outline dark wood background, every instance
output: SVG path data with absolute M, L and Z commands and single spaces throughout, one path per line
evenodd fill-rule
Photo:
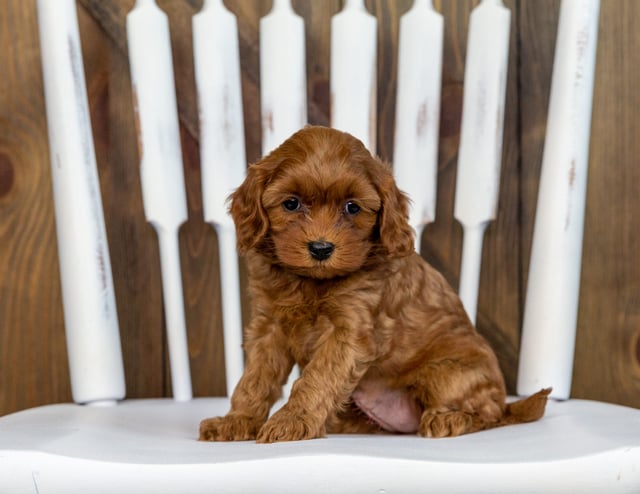
M 57 255 L 35 0 L 3 0 L 0 16 L 0 415 L 40 404 L 70 400 Z M 572 396 L 640 407 L 640 174 L 639 68 L 640 38 L 636 24 L 640 16 L 640 3 L 635 0 L 602 0 L 581 292 Z M 158 253 L 155 234 L 143 217 L 124 24 L 134 0 L 79 0 L 78 7 L 87 83 L 114 275 L 129 397 L 157 397 L 171 394 L 164 335 Z M 559 0 L 506 0 L 512 12 L 511 45 L 499 218 L 486 231 L 478 325 L 497 350 L 510 390 L 514 392 L 519 342 L 559 6 Z M 189 346 L 195 395 L 225 394 L 216 241 L 214 230 L 203 222 L 200 182 L 197 114 L 193 73 L 191 19 L 203 0 L 160 0 L 159 5 L 170 15 L 190 218 L 180 232 Z M 437 221 L 425 231 L 423 254 L 457 286 L 462 228 L 452 219 L 468 17 L 475 0 L 434 1 L 435 6 L 445 17 L 445 43 Z M 398 21 L 413 3 L 409 0 L 369 0 L 365 4 L 379 20 L 378 109 L 378 152 L 383 158 L 391 159 L 395 103 Z M 330 19 L 343 6 L 340 0 L 293 0 L 294 8 L 306 21 L 309 112 L 310 123 L 328 124 Z M 227 5 L 239 18 L 248 160 L 257 160 L 260 150 L 258 21 L 271 9 L 270 0 L 227 0 Z

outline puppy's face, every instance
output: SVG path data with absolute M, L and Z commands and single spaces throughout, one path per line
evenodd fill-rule
M 269 231 L 278 263 L 304 275 L 320 278 L 332 277 L 355 271 L 363 265 L 375 240 L 375 230 L 382 200 L 368 178 L 362 164 L 357 162 L 344 162 L 337 156 L 311 156 L 303 161 L 284 161 L 273 180 L 265 189 L 262 199 L 262 204 L 266 211 L 270 227 Z
M 412 232 L 407 222 L 407 200 L 397 188 L 387 167 L 372 157 L 360 142 L 348 134 L 321 127 L 307 127 L 294 135 L 268 156 L 250 168 L 245 182 L 232 196 L 231 212 L 237 227 L 239 251 L 244 252 L 256 248 L 275 263 L 299 275 L 323 279 L 346 275 L 360 269 L 371 257 L 373 251 L 393 256 L 406 255 L 413 250 Z

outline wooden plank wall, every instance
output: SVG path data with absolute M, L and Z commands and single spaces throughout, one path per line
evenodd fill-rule
M 58 267 L 35 6 L 35 0 L 4 0 L 0 23 L 0 331 L 0 415 L 40 404 L 70 400 Z M 634 0 L 602 0 L 580 308 L 573 395 L 640 407 L 640 185 L 640 122 L 638 118 L 640 37 L 633 20 L 640 18 L 640 4 Z M 170 388 L 163 328 L 158 254 L 155 235 L 143 217 L 130 89 L 124 22 L 133 0 L 80 0 L 78 5 L 86 74 L 118 303 L 129 398 L 167 396 Z M 513 14 L 500 211 L 486 238 L 479 305 L 479 328 L 497 349 L 510 391 L 514 392 L 519 341 L 559 5 L 559 0 L 505 1 Z M 191 16 L 201 7 L 201 0 L 162 0 L 158 2 L 170 15 L 190 218 L 180 232 L 188 332 L 195 395 L 224 394 L 217 246 L 214 231 L 202 221 L 197 120 L 191 41 Z M 462 231 L 452 218 L 468 16 L 476 0 L 433 1 L 446 18 L 437 221 L 426 229 L 423 255 L 457 285 Z M 329 123 L 329 20 L 343 6 L 340 0 L 293 0 L 295 10 L 306 18 L 309 116 L 310 123 Z M 399 17 L 411 7 L 411 0 L 367 0 L 367 7 L 379 20 L 379 154 L 388 160 L 392 155 Z M 227 0 L 227 5 L 239 18 L 248 160 L 260 158 L 258 21 L 271 7 L 269 0 Z

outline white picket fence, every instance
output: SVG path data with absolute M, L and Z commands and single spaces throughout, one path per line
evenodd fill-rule
M 122 399 L 124 386 L 115 304 L 85 92 L 74 1 L 51 2 L 38 1 L 42 45 L 64 301 L 74 399 L 81 403 Z M 549 138 L 545 152 L 527 298 L 518 391 L 525 394 L 552 384 L 555 397 L 569 398 L 577 309 L 589 132 L 599 4 L 597 0 L 563 1 L 550 108 Z M 138 0 L 126 19 L 129 53 L 139 144 L 145 216 L 158 233 L 174 399 L 189 400 L 192 396 L 177 233 L 187 214 L 168 19 L 153 0 Z M 243 181 L 246 166 L 236 18 L 220 0 L 207 0 L 193 20 L 195 70 L 200 116 L 204 219 L 215 227 L 219 240 L 227 389 L 232 391 L 242 372 L 240 293 L 234 229 L 223 201 Z M 498 204 L 511 12 L 498 0 L 483 0 L 472 12 L 469 29 L 455 207 L 455 216 L 465 229 L 459 294 L 470 317 L 475 320 L 483 237 L 486 226 L 495 218 Z M 434 220 L 443 35 L 443 19 L 428 0 L 418 0 L 400 21 L 397 106 L 393 168 L 400 186 L 413 200 L 410 218 L 419 245 L 423 226 Z M 262 148 L 265 154 L 307 123 L 304 24 L 287 0 L 276 0 L 270 13 L 260 21 Z M 363 0 L 349 0 L 331 22 L 331 125 L 356 135 L 374 154 L 376 141 L 376 50 L 377 20 L 366 11 Z

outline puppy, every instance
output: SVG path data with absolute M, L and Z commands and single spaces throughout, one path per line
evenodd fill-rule
M 505 385 L 496 356 L 468 319 L 460 300 L 441 275 L 414 252 L 413 232 L 408 223 L 408 199 L 396 186 L 390 169 L 371 155 L 360 141 L 349 134 L 328 128 L 308 126 L 295 134 L 269 155 L 249 168 L 245 182 L 232 194 L 230 211 L 236 225 L 238 248 L 248 264 L 252 317 L 245 331 L 246 369 L 232 396 L 228 415 L 201 421 L 200 441 L 254 440 L 263 443 L 317 438 L 329 433 L 369 433 L 378 432 L 415 433 L 425 437 L 455 436 L 498 426 L 536 420 L 543 415 L 549 389 L 510 405 L 505 405 Z M 289 401 L 268 419 L 270 408 L 277 399 L 295 362 L 301 367 L 301 377 L 294 383 Z

